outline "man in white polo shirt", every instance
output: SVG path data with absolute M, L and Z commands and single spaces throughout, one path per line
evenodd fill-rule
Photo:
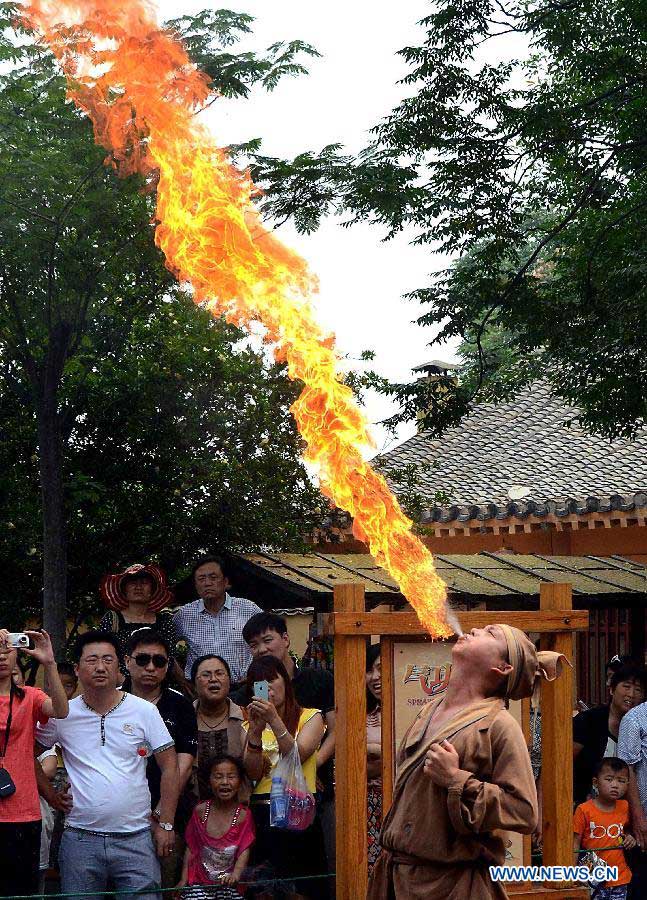
M 82 893 L 87 900 L 107 890 L 110 881 L 117 890 L 137 892 L 139 899 L 159 900 L 160 870 L 158 859 L 171 853 L 174 845 L 173 821 L 178 797 L 179 773 L 173 741 L 155 705 L 115 688 L 119 674 L 119 646 L 113 633 L 93 631 L 80 635 L 75 648 L 76 667 L 82 694 L 70 702 L 70 712 L 66 720 L 51 720 L 37 731 L 37 740 L 44 747 L 60 744 L 71 786 L 73 806 L 67 817 L 59 854 L 63 893 Z M 146 776 L 147 760 L 153 753 L 161 771 L 159 818 L 151 821 L 151 802 Z

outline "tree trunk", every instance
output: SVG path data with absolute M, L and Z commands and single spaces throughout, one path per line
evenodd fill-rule
M 67 528 L 63 481 L 63 444 L 60 415 L 58 408 L 56 387 L 45 383 L 37 410 L 37 423 L 39 450 L 43 529 L 43 627 L 50 633 L 56 657 L 60 658 L 65 644 L 66 632 L 67 568 Z

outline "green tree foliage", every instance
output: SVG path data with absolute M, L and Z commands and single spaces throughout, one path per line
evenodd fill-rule
M 255 174 L 267 187 L 266 209 L 279 220 L 293 214 L 300 228 L 311 228 L 325 212 L 350 212 L 349 221 L 372 221 L 386 229 L 387 238 L 409 227 L 423 249 L 452 254 L 457 262 L 411 295 L 430 306 L 420 323 L 440 328 L 440 339 L 461 337 L 476 370 L 448 396 L 444 386 L 375 384 L 403 401 L 403 418 L 429 407 L 428 425 L 437 430 L 457 420 L 489 383 L 494 396 L 539 374 L 548 379 L 557 395 L 581 407 L 584 424 L 605 434 L 630 434 L 645 421 L 647 393 L 647 312 L 646 279 L 647 140 L 645 133 L 647 64 L 647 20 L 640 0 L 582 0 L 575 2 L 531 0 L 439 0 L 422 23 L 424 41 L 399 52 L 410 68 L 403 84 L 408 96 L 373 130 L 373 142 L 356 161 L 327 150 L 320 154 L 304 154 L 289 162 L 257 156 Z M 494 341 L 494 333 L 514 336 L 503 353 L 491 354 L 486 365 L 483 341 Z
M 97 585 L 102 573 L 140 560 L 156 560 L 171 574 L 183 574 L 192 557 L 213 547 L 247 550 L 263 547 L 301 549 L 302 535 L 312 529 L 321 500 L 299 460 L 300 441 L 288 409 L 299 388 L 287 379 L 283 370 L 241 342 L 242 333 L 195 306 L 189 296 L 179 293 L 142 308 L 134 319 L 116 312 L 108 321 L 93 323 L 75 359 L 69 364 L 61 393 L 64 407 L 84 411 L 75 417 L 66 444 L 64 471 L 68 528 L 68 613 L 97 610 Z M 2 519 L 0 523 L 0 554 L 15 590 L 0 600 L 0 618 L 17 628 L 23 624 L 26 611 L 39 615 L 42 561 L 35 420 L 8 392 L 1 393 L 0 424 L 2 431 Z
M 186 554 L 216 542 L 238 547 L 293 540 L 314 498 L 297 458 L 298 440 L 286 410 L 295 393 L 281 369 L 266 365 L 258 355 L 235 346 L 241 335 L 209 319 L 179 293 L 153 241 L 153 197 L 139 179 L 118 180 L 93 141 L 91 124 L 66 99 L 64 81 L 50 56 L 20 29 L 16 3 L 0 3 L 0 412 L 3 510 L 0 526 L 0 551 L 13 577 L 11 606 L 35 605 L 42 588 L 43 620 L 59 648 L 63 642 L 69 558 L 74 596 L 92 590 L 101 567 L 155 553 L 173 567 Z M 242 97 L 256 84 L 271 90 L 282 76 L 304 72 L 300 59 L 315 52 L 301 41 L 273 45 L 264 54 L 233 54 L 231 45 L 250 28 L 250 17 L 227 12 L 208 12 L 174 22 L 212 77 L 216 92 Z M 35 565 L 42 561 L 42 585 Z

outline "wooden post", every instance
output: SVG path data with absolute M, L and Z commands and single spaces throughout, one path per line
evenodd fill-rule
M 357 900 L 367 895 L 367 749 L 365 672 L 366 656 L 366 638 L 361 635 L 334 635 L 336 718 L 336 900 Z M 365 613 L 364 585 L 354 583 L 336 585 L 334 589 L 334 612 Z
M 381 662 L 381 707 L 382 711 L 381 732 L 382 754 L 382 814 L 384 819 L 391 805 L 393 796 L 394 778 L 395 713 L 394 642 L 392 638 L 382 636 L 380 654 Z
M 572 807 L 573 789 L 573 744 L 571 723 L 573 706 L 573 680 L 570 670 L 554 682 L 543 682 L 541 690 L 542 730 L 543 846 L 543 865 L 573 865 Z M 570 584 L 542 583 L 540 589 L 540 607 L 542 611 L 572 608 L 572 588 Z M 570 662 L 573 658 L 573 639 L 572 632 L 541 634 L 541 649 L 557 651 L 564 654 Z
M 529 698 L 525 698 L 521 700 L 521 720 L 524 737 L 530 754 L 532 748 L 532 738 L 530 726 L 530 716 L 531 702 Z M 522 835 L 523 847 L 523 865 L 532 865 L 532 839 L 531 835 Z

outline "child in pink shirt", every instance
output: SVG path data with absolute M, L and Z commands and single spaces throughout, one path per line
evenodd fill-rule
M 228 755 L 219 755 L 213 761 L 210 772 L 211 798 L 196 807 L 186 831 L 186 850 L 182 874 L 178 887 L 191 887 L 196 888 L 184 895 L 195 900 L 202 896 L 221 900 L 240 900 L 240 894 L 236 887 L 249 861 L 250 850 L 255 838 L 253 819 L 246 805 L 241 802 L 240 795 L 246 777 L 241 760 Z M 200 886 L 210 887 L 209 891 L 201 891 Z

